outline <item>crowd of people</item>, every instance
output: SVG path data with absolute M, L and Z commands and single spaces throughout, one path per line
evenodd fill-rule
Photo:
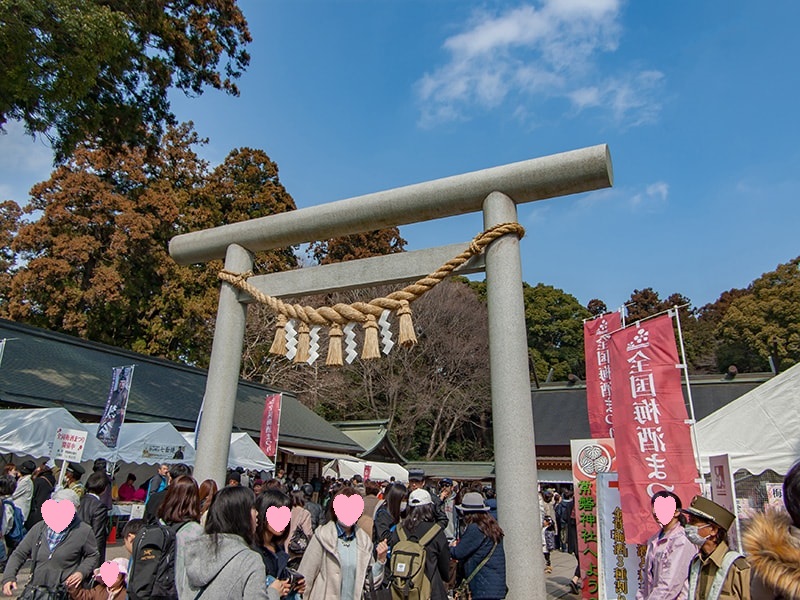
M 121 535 L 128 557 L 113 559 L 120 573 L 113 582 L 99 577 L 99 567 L 105 560 L 112 481 L 101 459 L 83 484 L 80 465 L 68 464 L 63 487 L 56 487 L 57 474 L 28 460 L 0 476 L 2 592 L 8 596 L 16 590 L 19 571 L 30 560 L 30 588 L 59 589 L 77 600 L 141 598 L 248 598 L 278 600 L 349 600 L 417 597 L 444 600 L 455 597 L 490 600 L 507 596 L 503 531 L 496 519 L 497 502 L 492 491 L 476 483 L 459 486 L 447 477 L 430 486 L 422 471 L 410 470 L 408 483 L 316 478 L 314 484 L 279 472 L 269 480 L 231 470 L 220 490 L 212 479 L 198 483 L 187 464 L 164 465 L 141 489 L 147 501 L 143 519 L 128 520 Z M 744 557 L 730 548 L 727 534 L 736 516 L 709 499 L 697 495 L 685 509 L 680 497 L 664 490 L 651 498 L 658 530 L 648 543 L 637 600 L 752 600 L 800 598 L 800 462 L 786 474 L 783 487 L 784 512 L 768 512 L 751 520 L 743 531 Z M 560 494 L 548 489 L 539 494 L 545 572 L 551 572 L 551 552 L 578 553 L 574 499 L 569 489 Z M 49 498 L 73 504 L 76 515 L 65 529 L 55 532 L 42 518 L 42 504 Z M 362 496 L 364 510 L 353 523 L 336 514 L 336 498 Z M 668 520 L 654 509 L 659 498 L 674 500 L 676 509 Z M 578 567 L 570 583 L 573 593 L 580 593 L 581 575 Z M 276 509 L 285 511 L 285 523 L 270 518 Z
M 101 578 L 99 567 L 105 561 L 111 482 L 104 462 L 98 462 L 83 485 L 80 465 L 68 464 L 62 487 L 56 487 L 57 475 L 45 464 L 39 466 L 27 461 L 0 479 L 0 494 L 4 498 L 3 533 L 19 502 L 26 504 L 27 515 L 40 515 L 26 521 L 26 533 L 17 544 L 4 544 L 2 593 L 13 595 L 21 568 L 30 559 L 31 575 L 26 589 L 60 590 L 75 600 L 142 598 L 267 598 L 271 600 L 328 599 L 354 600 L 405 596 L 446 600 L 459 590 L 460 597 L 490 600 L 506 597 L 503 533 L 480 486 L 457 493 L 452 480 L 442 479 L 435 488 L 427 484 L 424 472 L 411 470 L 408 485 L 393 481 L 380 484 L 357 476 L 350 480 L 318 479 L 313 483 L 285 476 L 281 469 L 267 481 L 233 470 L 220 490 L 211 479 L 198 483 L 187 464 L 164 466 L 138 490 L 131 477 L 126 478 L 127 494 L 145 494 L 144 518 L 128 520 L 120 534 L 129 557 L 113 559 L 120 575 L 112 582 Z M 41 505 L 49 498 L 74 504 L 75 514 L 67 528 L 56 532 L 41 517 Z M 335 507 L 337 497 L 362 496 L 364 509 L 355 523 L 340 518 Z M 268 516 L 272 508 L 289 510 L 288 522 L 281 528 Z M 33 488 L 42 477 L 46 481 L 38 500 Z

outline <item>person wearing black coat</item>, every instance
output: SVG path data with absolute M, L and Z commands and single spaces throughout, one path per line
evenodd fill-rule
M 449 520 L 444 510 L 442 499 L 437 492 L 430 487 L 426 485 L 425 472 L 421 469 L 409 469 L 409 490 L 413 492 L 419 488 L 428 492 L 432 501 L 435 522 L 439 524 L 444 530 L 449 526 Z
M 86 494 L 81 501 L 78 515 L 81 520 L 91 526 L 94 533 L 100 558 L 100 564 L 105 563 L 106 548 L 109 519 L 109 512 L 100 497 L 108 486 L 108 478 L 104 472 L 95 471 L 88 479 L 86 486 Z
M 384 502 L 378 509 L 375 516 L 373 528 L 373 542 L 376 546 L 381 540 L 389 540 L 394 527 L 399 523 L 404 515 L 406 504 L 407 488 L 402 484 L 396 483 L 388 486 L 384 495 Z
M 410 493 L 408 503 L 408 516 L 398 525 L 398 529 L 402 528 L 408 539 L 419 541 L 432 527 L 436 527 L 440 530 L 426 546 L 426 564 L 425 573 L 431 584 L 431 600 L 447 600 L 448 596 L 445 583 L 449 580 L 450 563 L 450 554 L 447 539 L 443 529 L 439 523 L 435 522 L 434 504 L 429 491 L 422 489 L 416 489 Z M 389 546 L 394 547 L 400 539 L 397 529 L 389 537 Z
M 27 519 L 25 523 L 25 527 L 27 531 L 31 530 L 35 524 L 43 520 L 41 509 L 43 505 L 50 497 L 55 485 L 55 479 L 49 467 L 44 462 L 35 473 L 33 484 L 33 492 L 30 511 Z
M 103 493 L 99 495 L 101 501 L 108 510 L 111 511 L 113 506 L 112 497 L 112 489 L 113 485 L 112 478 L 108 475 L 107 468 L 107 461 L 102 458 L 94 460 L 93 472 L 101 472 L 105 474 L 108 481 L 108 485 Z M 115 473 L 120 469 L 118 464 L 114 470 Z
M 260 555 L 264 564 L 269 588 L 273 588 L 281 598 L 298 596 L 291 591 L 302 593 L 305 589 L 305 583 L 292 590 L 289 582 L 290 578 L 288 570 L 290 556 L 285 550 L 285 544 L 288 537 L 289 529 L 288 523 L 282 531 L 278 532 L 270 527 L 267 517 L 267 511 L 273 507 L 289 507 L 290 499 L 288 495 L 278 490 L 266 490 L 256 498 L 257 524 L 253 547 Z M 272 597 L 276 595 L 268 589 L 268 596 Z
M 489 513 L 489 508 L 481 494 L 476 491 L 465 494 L 461 505 L 456 506 L 467 526 L 458 542 L 450 548 L 450 556 L 463 563 L 463 571 L 465 578 L 471 577 L 469 587 L 473 600 L 499 600 L 506 597 L 506 563 L 502 538 L 504 534 L 498 523 Z

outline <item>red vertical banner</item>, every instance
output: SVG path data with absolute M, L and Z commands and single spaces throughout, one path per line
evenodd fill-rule
M 277 451 L 282 398 L 282 394 L 274 394 L 266 396 L 260 431 L 260 441 L 259 445 L 263 452 L 271 459 L 276 456 Z
M 368 464 L 364 466 L 363 473 L 363 479 L 366 480 L 370 479 L 372 466 Z
M 584 322 L 584 342 L 586 373 L 586 392 L 590 431 L 592 438 L 614 438 L 612 415 L 612 394 L 611 371 L 609 363 L 609 353 L 610 333 L 621 329 L 621 312 L 615 312 L 606 314 L 593 320 Z
M 615 441 L 611 439 L 591 439 L 589 440 L 571 440 L 571 451 L 574 491 L 574 516 L 576 520 L 580 569 L 584 579 L 582 597 L 589 599 L 599 598 L 600 580 L 598 537 L 597 480 L 598 473 L 615 471 Z
M 686 506 L 700 490 L 687 413 L 681 386 L 681 372 L 671 316 L 664 315 L 634 325 L 611 335 L 610 354 L 612 377 L 614 382 L 613 409 L 621 501 L 626 523 L 626 536 L 629 543 L 645 544 L 654 529 L 650 499 L 657 490 L 669 490 L 677 494 Z

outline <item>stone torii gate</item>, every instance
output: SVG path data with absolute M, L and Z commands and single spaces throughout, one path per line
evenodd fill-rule
M 254 266 L 252 253 L 335 237 L 483 210 L 485 228 L 516 221 L 516 204 L 609 187 L 614 179 L 607 145 L 600 145 L 380 192 L 186 234 L 171 239 L 170 254 L 181 265 L 225 258 L 225 270 L 244 274 Z M 544 563 L 541 548 L 541 520 L 535 494 L 538 486 L 519 241 L 515 235 L 504 235 L 488 245 L 484 257 L 468 262 L 460 273 L 486 270 L 494 450 L 499 519 L 504 532 L 509 600 L 545 600 Z M 204 418 L 201 423 L 195 471 L 198 482 L 210 477 L 223 486 L 245 334 L 246 304 L 252 300 L 229 283 L 222 283 L 205 395 Z M 467 246 L 463 245 L 403 253 L 250 278 L 247 282 L 274 297 L 294 296 L 382 284 L 412 281 L 426 275 Z

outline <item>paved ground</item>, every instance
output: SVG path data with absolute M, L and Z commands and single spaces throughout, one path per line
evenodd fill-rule
M 574 572 L 576 561 L 574 555 L 554 551 L 551 555 L 551 563 L 554 571 L 550 574 L 545 575 L 547 596 L 549 600 L 558 599 L 570 600 L 579 598 L 570 593 L 569 582 Z M 108 547 L 106 560 L 128 555 L 122 544 L 116 544 Z M 17 593 L 11 598 L 18 598 L 28 579 L 30 571 L 27 565 L 21 571 L 17 578 L 19 586 Z M 1 594 L 0 598 L 6 598 Z

